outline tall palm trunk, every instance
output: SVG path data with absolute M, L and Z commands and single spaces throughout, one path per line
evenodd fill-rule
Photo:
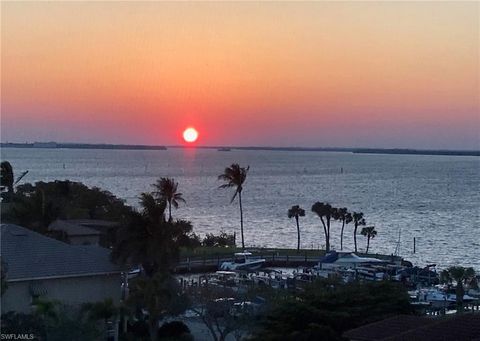
M 297 216 L 295 216 L 297 227 L 297 252 L 299 252 L 300 248 L 300 236 L 299 221 L 299 217 Z
M 370 237 L 371 236 L 367 236 L 367 241 L 366 254 L 368 254 L 369 247 Z
M 355 252 L 357 252 L 357 237 L 356 239 L 357 233 L 358 225 L 359 224 L 355 223 L 354 234 L 354 238 Z
M 239 198 L 240 216 L 241 230 L 242 248 L 243 252 L 245 249 L 244 239 L 243 224 L 243 213 L 242 202 L 241 191 L 239 191 L 238 194 Z
M 173 221 L 172 220 L 171 209 L 171 200 L 168 201 L 169 213 L 169 222 Z
M 324 230 L 325 237 L 326 243 L 326 252 L 329 252 L 330 248 L 329 237 L 326 224 L 325 223 L 322 217 L 320 217 Z
M 465 295 L 465 291 L 462 283 L 462 279 L 458 279 L 460 280 L 457 280 L 457 283 L 455 291 L 456 293 L 456 297 L 457 313 L 459 313 L 463 311 L 463 296 Z
M 149 329 L 150 339 L 153 341 L 157 340 L 158 338 L 158 321 L 150 316 L 151 320 L 147 321 L 149 322 Z
M 327 252 L 331 251 L 330 250 L 330 221 L 331 219 L 329 215 L 327 218 L 327 236 L 326 238 L 327 242 L 326 249 L 327 247 Z
M 341 249 L 343 252 L 343 237 L 345 224 L 345 220 L 343 220 L 341 231 Z

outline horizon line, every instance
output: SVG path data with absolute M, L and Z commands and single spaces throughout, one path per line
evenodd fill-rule
M 367 147 L 363 146 L 359 147 L 341 147 L 335 146 L 331 147 L 317 146 L 283 146 L 261 145 L 191 145 L 173 144 L 169 145 L 153 144 L 121 143 L 95 142 L 69 142 L 47 141 L 21 142 L 2 141 L 0 143 L 2 147 L 9 147 L 7 145 L 21 145 L 25 146 L 30 145 L 34 148 L 49 148 L 46 146 L 34 146 L 35 144 L 42 145 L 67 145 L 74 147 L 75 145 L 84 146 L 104 146 L 131 147 L 156 148 L 185 148 L 190 149 L 194 148 L 207 149 L 216 149 L 220 148 L 241 149 L 272 150 L 297 151 L 343 151 L 347 152 L 352 151 L 376 151 L 401 151 L 424 152 L 467 152 L 480 153 L 480 149 L 464 149 L 426 148 L 404 147 Z

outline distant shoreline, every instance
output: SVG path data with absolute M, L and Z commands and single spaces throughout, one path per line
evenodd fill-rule
M 45 142 L 47 143 L 39 142 L 33 143 L 1 143 L 1 148 L 28 148 L 51 149 L 59 149 L 63 148 L 70 149 L 104 149 L 127 150 L 164 150 L 168 149 L 164 146 L 135 145 L 113 144 L 99 144 L 67 143 Z
M 329 148 L 289 147 L 272 147 L 250 146 L 245 147 L 235 146 L 200 146 L 192 147 L 175 145 L 177 146 L 168 146 L 168 148 L 188 148 L 211 149 L 228 149 L 229 151 L 238 150 L 256 150 L 279 151 L 310 151 L 333 152 L 347 152 L 361 154 L 376 154 L 411 155 L 434 155 L 457 156 L 480 156 L 480 150 L 433 150 L 411 149 L 390 148 L 386 149 L 378 148 L 337 148 L 333 147 Z M 115 144 L 94 144 L 76 143 L 37 142 L 33 143 L 0 143 L 1 148 L 27 148 L 58 149 L 63 148 L 70 149 L 100 149 L 123 150 L 167 150 L 167 146 L 141 145 Z

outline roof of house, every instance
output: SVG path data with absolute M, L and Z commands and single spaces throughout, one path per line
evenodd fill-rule
M 68 222 L 75 224 L 93 228 L 99 230 L 97 229 L 102 229 L 111 227 L 115 227 L 119 225 L 119 223 L 114 221 L 103 220 L 97 219 L 69 219 Z
M 55 277 L 76 277 L 109 273 L 121 272 L 122 268 L 110 262 L 110 250 L 95 246 L 71 245 L 45 236 L 25 228 L 16 225 L 8 224 L 1 224 L 1 253 L 2 261 L 6 262 L 7 270 L 7 281 Z
M 421 317 L 410 315 L 399 315 L 393 317 L 372 323 L 348 331 L 343 334 L 344 337 L 354 340 L 384 340 L 387 338 L 409 330 L 417 328 L 429 323 L 434 320 L 425 317 Z
M 74 222 L 63 220 L 56 220 L 48 226 L 50 230 L 60 230 L 66 232 L 68 236 L 99 236 L 101 233 L 97 230 Z
M 414 340 L 431 341 L 471 341 L 480 338 L 480 313 L 464 313 L 464 314 L 449 316 L 441 318 L 435 319 L 435 322 L 403 333 L 394 337 L 385 339 L 389 341 L 410 341 Z
M 351 340 L 368 341 L 366 340 L 399 341 L 414 341 L 418 340 L 427 341 L 434 341 L 474 340 L 480 338 L 480 314 L 467 313 L 462 315 L 447 316 L 436 318 L 421 316 L 405 315 L 401 315 L 373 323 L 345 332 L 343 336 Z

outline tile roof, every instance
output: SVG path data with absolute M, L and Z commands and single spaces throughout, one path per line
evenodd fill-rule
M 423 326 L 432 322 L 433 320 L 429 318 L 410 315 L 400 315 L 372 323 L 351 330 L 344 333 L 343 336 L 349 339 L 358 340 L 383 340 L 389 337 L 399 334 L 403 332 Z
M 25 228 L 16 225 L 8 224 L 1 224 L 1 253 L 2 261 L 6 262 L 7 268 L 7 280 L 19 280 L 35 278 L 43 278 L 54 277 L 92 275 L 106 273 L 120 272 L 121 268 L 110 261 L 110 250 L 95 246 L 71 245 L 45 236 Z
M 79 224 L 73 223 L 69 221 L 61 220 L 56 220 L 48 226 L 50 230 L 60 230 L 66 232 L 68 236 L 97 236 L 101 234 L 100 232 L 95 229 Z
M 102 229 L 111 227 L 115 227 L 119 225 L 119 223 L 115 221 L 102 220 L 98 219 L 68 219 L 70 220 L 65 220 L 71 223 L 88 227 L 96 229 Z
M 469 313 L 439 318 L 434 320 L 435 322 L 422 327 L 407 331 L 397 336 L 385 339 L 389 341 L 471 341 L 480 338 L 480 313 Z
M 458 315 L 432 318 L 421 316 L 400 315 L 395 317 L 373 323 L 346 332 L 342 335 L 351 340 L 360 340 L 364 341 L 368 340 L 397 341 L 469 341 L 478 340 L 480 337 L 480 313 L 465 313 Z

